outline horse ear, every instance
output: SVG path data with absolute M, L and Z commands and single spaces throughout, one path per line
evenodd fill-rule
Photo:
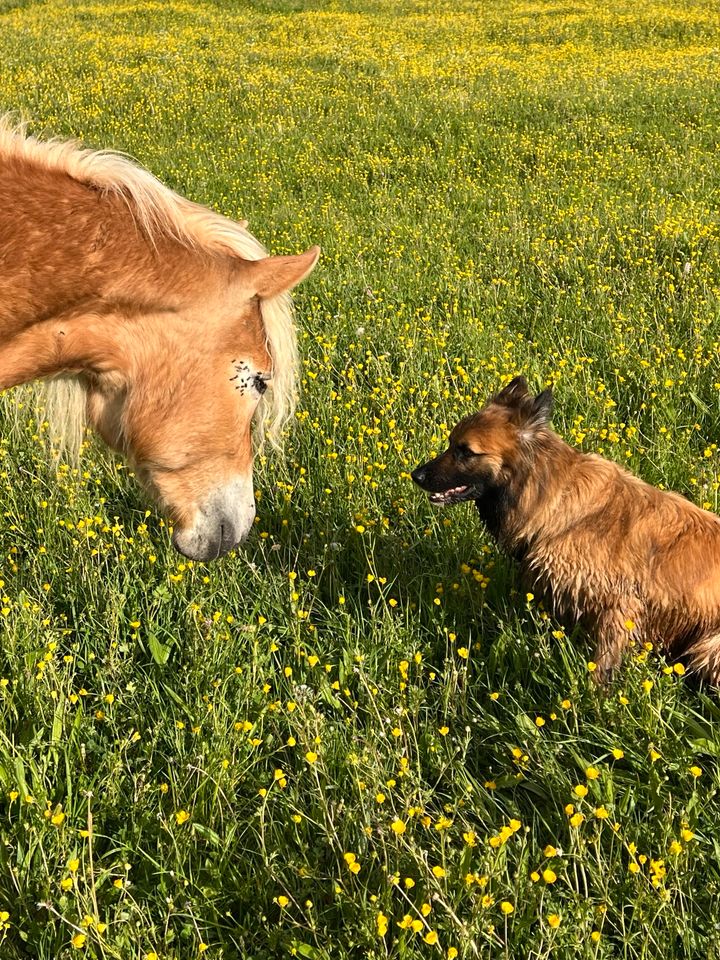
M 303 254 L 292 256 L 273 256 L 254 261 L 245 261 L 243 266 L 247 268 L 249 279 L 249 283 L 256 295 L 262 299 L 270 298 L 292 289 L 309 275 L 317 263 L 320 253 L 320 246 L 313 246 Z
M 528 385 L 524 376 L 520 375 L 511 380 L 494 398 L 494 402 L 509 406 L 514 406 L 528 395 Z

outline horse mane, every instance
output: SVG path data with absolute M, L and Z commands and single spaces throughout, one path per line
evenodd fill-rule
M 84 148 L 77 141 L 56 139 L 42 140 L 26 133 L 26 124 L 14 124 L 8 115 L 0 116 L 0 160 L 28 162 L 44 169 L 63 173 L 104 193 L 120 196 L 126 203 L 137 223 L 150 239 L 169 235 L 188 248 L 236 256 L 246 260 L 259 260 L 269 255 L 262 244 L 241 224 L 180 196 L 127 156 L 114 151 Z M 291 296 L 285 293 L 262 301 L 261 306 L 267 348 L 273 363 L 272 378 L 255 414 L 257 443 L 261 446 L 266 435 L 274 447 L 279 447 L 282 431 L 294 414 L 299 362 Z M 63 376 L 48 381 L 43 385 L 46 401 L 46 415 L 63 450 L 77 460 L 85 422 L 85 392 L 79 379 Z

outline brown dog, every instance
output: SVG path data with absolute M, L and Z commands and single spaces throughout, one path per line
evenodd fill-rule
M 431 503 L 443 505 L 471 500 L 498 544 L 518 560 L 533 586 L 549 599 L 557 616 L 582 623 L 596 638 L 597 681 L 608 679 L 632 639 L 653 643 L 674 658 L 682 657 L 699 676 L 713 683 L 720 683 L 720 519 L 676 494 L 659 491 L 610 461 L 572 449 L 549 428 L 552 399 L 549 389 L 532 397 L 524 377 L 516 377 L 477 414 L 465 418 L 452 430 L 447 451 L 412 472 L 413 480 L 428 493 Z

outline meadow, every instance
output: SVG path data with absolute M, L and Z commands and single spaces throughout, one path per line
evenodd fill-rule
M 712 2 L 552 0 L 245 0 L 80 2 L 0 0 L 0 108 L 31 119 L 33 131 L 126 151 L 179 192 L 249 224 L 272 253 L 293 253 L 320 242 L 323 261 L 295 296 L 303 366 L 301 398 L 283 457 L 266 449 L 257 466 L 258 524 L 244 548 L 210 566 L 184 561 L 128 469 L 88 436 L 80 466 L 52 460 L 46 423 L 28 388 L 5 393 L 0 403 L 0 957 L 110 960 L 430 958 L 717 958 L 720 954 L 720 702 L 649 649 L 636 646 L 607 692 L 593 684 L 590 640 L 559 628 L 483 532 L 471 506 L 435 511 L 410 481 L 409 470 L 443 447 L 449 428 L 515 374 L 556 390 L 555 427 L 568 442 L 624 463 L 644 478 L 719 511 L 720 367 L 720 9 Z

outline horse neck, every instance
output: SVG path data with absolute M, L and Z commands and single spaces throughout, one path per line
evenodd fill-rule
M 173 291 L 176 298 L 193 280 L 198 281 L 208 270 L 207 259 L 171 238 L 161 238 L 153 242 L 140 231 L 123 197 L 103 193 L 64 174 L 17 163 L 0 165 L 0 200 L 3 210 L 0 238 L 6 268 L 0 274 L 0 336 L 4 341 L 33 325 L 72 312 L 93 311 L 99 304 L 118 303 L 142 308 L 169 301 L 166 306 L 174 309 Z

